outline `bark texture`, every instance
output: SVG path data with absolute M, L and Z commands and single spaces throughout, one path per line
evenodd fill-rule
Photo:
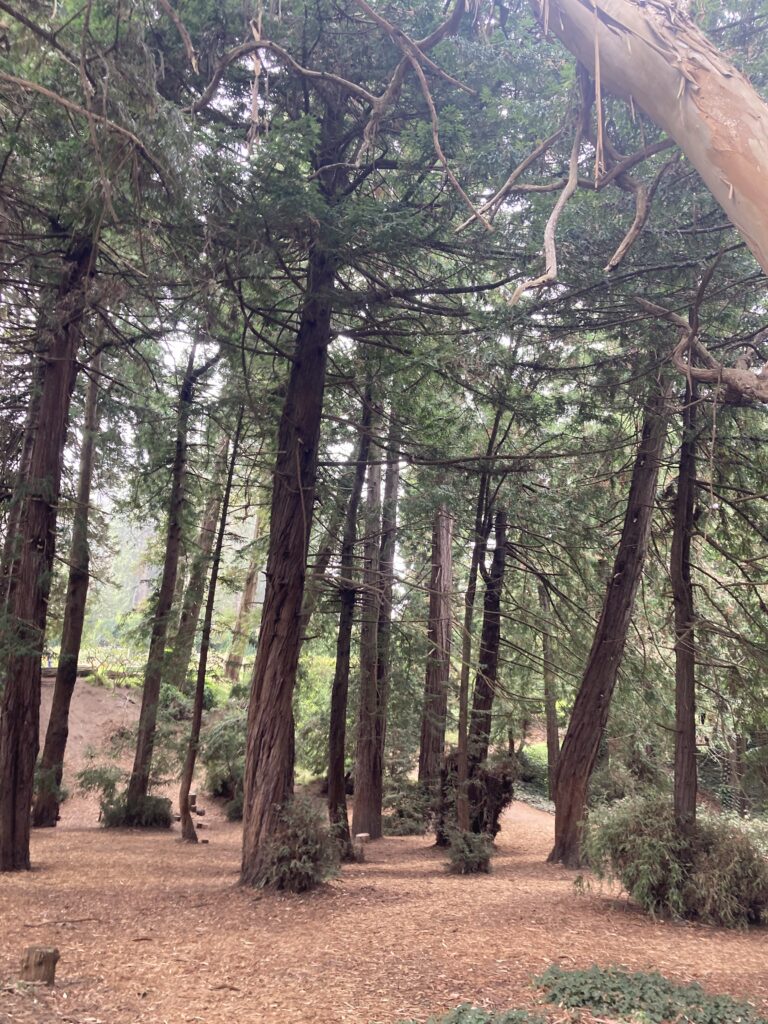
M 381 786 L 382 768 L 377 737 L 379 729 L 378 719 L 380 714 L 377 671 L 378 653 L 378 627 L 381 596 L 380 565 L 381 519 L 381 465 L 376 452 L 369 460 L 367 472 L 363 554 L 364 561 L 361 606 L 360 652 L 360 695 L 354 777 L 355 791 L 352 829 L 353 835 L 366 832 L 374 840 L 382 835 L 381 812 Z
M 38 751 L 41 664 L 55 544 L 57 512 L 71 398 L 77 371 L 76 357 L 81 335 L 81 326 L 88 302 L 88 285 L 96 252 L 92 241 L 79 239 L 70 245 L 51 317 L 43 327 L 45 338 L 38 421 L 31 441 L 26 478 L 21 483 L 21 507 L 17 522 L 19 541 L 11 568 L 6 605 L 8 648 L 5 664 L 5 685 L 0 713 L 0 871 L 29 869 L 30 810 L 33 796 L 34 767 Z
M 222 499 L 222 485 L 227 469 L 228 438 L 223 437 L 218 445 L 213 470 L 210 493 L 205 505 L 196 542 L 188 581 L 184 593 L 178 627 L 163 675 L 167 681 L 182 691 L 187 691 L 187 677 L 205 593 L 205 585 L 211 558 Z
M 554 669 L 551 606 L 549 594 L 544 583 L 540 581 L 538 590 L 540 606 L 545 620 L 542 635 L 544 689 L 548 772 L 548 789 L 550 800 L 554 795 L 555 779 L 560 749 L 557 710 L 556 678 Z
M 634 464 L 622 533 L 610 580 L 584 673 L 577 695 L 558 761 L 555 789 L 555 844 L 548 859 L 574 868 L 581 864 L 580 827 L 586 810 L 587 788 L 598 754 L 623 653 L 647 547 L 658 476 L 659 465 L 666 435 L 667 413 L 665 392 L 651 403 L 643 423 L 641 440 Z
M 478 767 L 488 756 L 492 716 L 492 708 L 496 692 L 501 632 L 501 619 L 500 610 L 506 560 L 507 519 L 505 510 L 498 510 L 495 516 L 494 530 L 495 542 L 490 569 L 485 570 L 481 561 L 480 569 L 486 583 L 484 599 L 483 618 L 478 667 L 474 689 L 468 741 L 469 779 L 477 774 Z
M 422 715 L 418 775 L 419 782 L 432 790 L 439 782 L 444 753 L 450 667 L 451 641 L 452 551 L 452 519 L 443 506 L 435 514 L 433 525 L 429 600 L 428 643 L 424 703 Z
M 694 501 L 696 482 L 696 441 L 695 412 L 696 392 L 688 386 L 686 392 L 673 530 L 670 560 L 670 571 L 674 608 L 675 642 L 675 696 L 676 718 L 674 782 L 674 810 L 676 822 L 681 829 L 688 830 L 695 823 L 697 791 L 696 735 L 696 655 L 694 625 L 695 613 L 693 588 L 691 576 L 691 542 L 694 526 Z
M 198 750 L 203 708 L 208 656 L 209 652 L 215 599 L 233 481 L 240 439 L 243 413 L 241 408 L 232 444 L 232 449 L 223 494 L 220 500 L 220 516 L 215 548 L 211 564 L 211 572 L 201 637 L 201 642 L 194 697 L 190 735 L 180 781 L 179 805 L 183 841 L 197 843 L 197 834 L 190 807 L 190 793 Z M 218 479 L 214 483 L 218 488 Z
M 333 301 L 334 262 L 318 241 L 310 253 L 307 285 L 285 401 L 280 420 L 271 509 L 269 550 L 266 573 L 267 583 L 249 705 L 244 793 L 244 824 L 241 880 L 252 885 L 260 877 L 262 847 L 277 825 L 279 809 L 291 795 L 293 771 L 292 701 L 300 646 L 302 605 L 304 594 L 307 554 L 316 484 L 317 455 Z
M 89 526 L 90 500 L 97 432 L 100 359 L 97 355 L 92 365 L 87 394 L 69 561 L 69 571 L 65 602 L 60 652 L 52 697 L 52 703 L 40 765 L 38 786 L 33 807 L 32 824 L 36 827 L 55 827 L 59 816 L 59 798 L 68 733 L 69 711 L 76 680 L 89 583 Z
M 257 592 L 260 559 L 255 547 L 260 537 L 260 517 L 256 514 L 252 543 L 254 550 L 250 559 L 246 576 L 238 607 L 238 611 L 230 648 L 225 667 L 225 677 L 235 684 L 239 681 L 249 637 L 249 626 Z
M 746 79 L 675 4 L 642 0 L 532 0 L 533 7 L 561 41 L 594 74 L 598 63 L 602 88 L 633 102 L 676 141 L 768 274 L 768 204 L 764 201 L 768 173 L 768 106 Z
M 328 809 L 330 822 L 338 838 L 344 859 L 352 857 L 352 844 L 349 826 L 346 798 L 345 771 L 346 725 L 353 622 L 357 591 L 355 576 L 355 551 L 358 512 L 370 447 L 371 407 L 371 395 L 369 389 L 364 397 L 361 421 L 361 431 L 352 486 L 347 505 L 340 557 L 339 600 L 340 606 L 334 678 L 332 686 L 329 731 Z
M 175 590 L 182 539 L 182 525 L 187 457 L 187 439 L 188 425 L 197 373 L 194 369 L 194 346 L 181 385 L 177 412 L 175 450 L 171 473 L 171 486 L 163 570 L 153 618 L 147 662 L 145 669 L 143 691 L 134 762 L 126 793 L 127 813 L 128 820 L 138 813 L 142 802 L 148 793 L 156 727 L 158 703 L 165 658 L 165 646 Z

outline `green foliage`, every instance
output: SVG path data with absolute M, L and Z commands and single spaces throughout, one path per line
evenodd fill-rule
M 165 829 L 170 828 L 172 823 L 171 799 L 149 795 L 143 797 L 137 802 L 129 804 L 125 794 L 121 794 L 108 801 L 101 801 L 101 819 L 105 828 L 133 827 Z
M 158 705 L 160 711 L 165 713 L 171 719 L 178 722 L 189 720 L 192 714 L 192 699 L 170 683 L 161 683 Z
M 35 768 L 34 788 L 35 794 L 54 794 L 56 799 L 59 804 L 65 802 L 69 795 L 67 788 L 62 785 L 57 783 L 55 769 L 43 769 L 39 761 L 38 761 Z
M 629 798 L 591 813 L 585 830 L 584 851 L 599 877 L 609 876 L 617 878 L 632 897 L 649 913 L 693 918 L 728 927 L 742 927 L 749 923 L 758 922 L 768 905 L 768 858 L 748 832 L 727 818 L 702 817 L 688 836 L 677 829 L 668 800 L 655 795 L 642 798 Z
M 118 786 L 122 780 L 124 775 L 123 771 L 114 762 L 104 764 L 90 764 L 77 773 L 76 777 L 78 786 L 81 791 L 87 793 L 95 793 L 100 796 L 102 804 L 111 802 L 115 799 Z
M 383 804 L 384 808 L 390 812 L 385 814 L 382 820 L 384 835 L 397 836 L 423 835 L 430 829 L 434 815 L 434 809 L 431 797 L 420 784 L 402 776 L 395 776 L 385 794 Z
M 543 990 L 547 1000 L 565 1008 L 589 1008 L 593 1013 L 640 1020 L 647 1024 L 667 1024 L 685 1021 L 689 1024 L 766 1024 L 749 1005 L 738 1002 L 727 996 L 710 996 L 697 984 L 681 986 L 656 973 L 632 973 L 616 968 L 600 968 L 596 966 L 585 970 L 565 971 L 553 964 L 536 980 Z
M 546 1024 L 545 1018 L 538 1014 L 523 1010 L 516 1010 L 502 1011 L 497 1013 L 474 1007 L 469 1004 L 463 1004 L 445 1015 L 431 1018 L 428 1024 Z M 416 1024 L 416 1022 L 403 1022 L 403 1024 Z
M 296 797 L 281 810 L 279 823 L 274 835 L 266 844 L 261 859 L 261 874 L 254 884 L 258 887 L 301 893 L 314 888 L 337 873 L 339 860 L 338 847 L 328 828 L 323 825 L 319 814 L 314 804 L 306 798 Z
M 214 796 L 226 797 L 230 802 L 242 793 L 244 772 L 247 712 L 243 707 L 235 706 L 210 726 L 204 739 L 201 751 L 200 759 L 206 770 L 205 784 L 208 791 Z
M 536 743 L 526 747 L 516 755 L 518 779 L 528 786 L 528 791 L 543 797 L 548 797 L 548 761 L 546 743 Z
M 485 834 L 479 834 L 469 831 L 463 831 L 456 829 L 449 834 L 448 856 L 449 860 L 448 869 L 451 874 L 463 874 L 489 873 L 493 848 L 492 838 Z

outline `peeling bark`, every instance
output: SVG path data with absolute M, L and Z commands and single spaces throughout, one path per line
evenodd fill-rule
M 577 59 L 595 74 L 597 61 L 602 88 L 633 102 L 676 141 L 753 252 L 764 271 L 768 272 L 768 204 L 764 201 L 768 179 L 768 106 L 748 81 L 674 4 L 641 0 L 531 0 L 536 15 L 542 18 Z

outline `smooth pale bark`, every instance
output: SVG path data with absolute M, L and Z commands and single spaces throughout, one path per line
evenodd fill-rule
M 179 622 L 163 674 L 165 681 L 183 691 L 187 691 L 187 677 L 205 593 L 205 585 L 212 553 L 222 498 L 222 481 L 225 477 L 227 464 L 228 438 L 224 436 L 218 444 L 214 463 L 210 493 L 205 504 L 192 559 L 188 582 L 183 595 Z
M 371 394 L 368 388 L 363 401 L 360 437 L 351 489 L 347 505 L 340 557 L 339 598 L 340 606 L 334 678 L 332 685 L 329 732 L 328 808 L 330 822 L 338 839 L 343 857 L 347 860 L 353 855 L 346 798 L 345 771 L 346 725 L 353 624 L 357 590 L 355 575 L 355 547 L 357 536 L 357 518 L 371 442 Z
M 648 542 L 659 469 L 667 428 L 666 392 L 652 400 L 644 420 L 641 439 L 634 465 L 621 539 L 585 670 L 577 695 L 558 761 L 555 789 L 555 845 L 547 860 L 576 868 L 581 864 L 580 831 L 586 808 L 588 783 L 596 762 L 625 645 Z
M 378 757 L 377 720 L 380 712 L 377 681 L 378 627 L 381 592 L 380 565 L 381 515 L 381 466 L 377 451 L 369 459 L 366 486 L 366 499 L 363 517 L 364 534 L 363 553 L 363 586 L 361 603 L 360 652 L 360 693 L 354 778 L 355 792 L 352 827 L 353 834 L 368 833 L 373 840 L 382 835 L 380 785 L 382 766 Z
M 594 75 L 598 61 L 602 89 L 631 100 L 676 141 L 746 242 L 764 270 L 768 274 L 768 204 L 765 199 L 768 182 L 768 106 L 747 79 L 673 3 L 651 3 L 639 0 L 532 0 L 533 9 L 541 19 L 545 10 L 548 27 Z
M 175 447 L 171 473 L 171 485 L 162 576 L 153 618 L 147 662 L 145 669 L 142 699 L 134 762 L 126 793 L 127 815 L 128 822 L 140 815 L 142 801 L 148 794 L 157 718 L 158 702 L 165 657 L 165 646 L 175 590 L 181 548 L 183 507 L 185 499 L 185 483 L 187 460 L 187 435 L 196 375 L 194 368 L 195 347 L 192 347 L 181 386 L 177 410 Z
M 542 636 L 544 692 L 548 772 L 548 793 L 551 800 L 554 794 L 555 778 L 560 749 L 556 701 L 556 679 L 554 667 L 552 630 L 551 603 L 547 589 L 544 583 L 540 581 L 538 589 L 540 607 L 544 617 Z
M 281 807 L 291 798 L 293 778 L 293 752 L 292 702 L 299 656 L 307 556 L 315 492 L 319 436 L 331 324 L 335 270 L 334 261 L 318 241 L 310 253 L 306 290 L 286 396 L 279 427 L 270 521 L 270 537 L 266 573 L 267 583 L 248 712 L 241 880 L 248 885 L 258 881 L 261 870 L 261 856 L 266 840 L 275 832 Z
M 87 393 L 69 560 L 69 571 L 65 602 L 60 651 L 43 751 L 39 771 L 39 782 L 33 808 L 32 822 L 34 827 L 55 827 L 59 816 L 59 798 L 68 733 L 69 711 L 76 680 L 89 584 L 89 528 L 90 500 L 98 421 L 100 355 L 92 363 Z
M 260 516 L 256 513 L 252 543 L 254 553 L 251 557 L 238 607 L 238 611 L 230 648 L 225 667 L 225 676 L 233 683 L 239 682 L 239 680 L 249 636 L 249 624 L 257 593 L 258 579 L 261 561 L 255 549 L 260 535 Z
M 437 785 L 443 764 L 450 669 L 451 635 L 452 559 L 452 519 L 445 508 L 441 507 L 434 515 L 432 539 L 428 624 L 428 647 L 418 769 L 418 781 L 430 789 Z
M 18 539 L 8 585 L 5 628 L 8 639 L 4 689 L 0 714 L 0 871 L 29 869 L 30 810 L 33 796 L 34 770 L 39 744 L 39 717 L 41 686 L 41 664 L 55 546 L 57 512 L 71 400 L 77 372 L 77 352 L 81 337 L 81 325 L 88 303 L 88 288 L 96 252 L 92 240 L 74 239 L 66 256 L 53 310 L 41 328 L 44 340 L 39 347 L 44 364 L 41 370 L 38 415 L 31 442 L 26 477 L 20 484 L 20 511 L 17 519 Z
M 681 444 L 670 561 L 670 571 L 674 609 L 675 643 L 675 696 L 676 718 L 674 780 L 674 811 L 677 824 L 684 831 L 695 823 L 697 791 L 696 733 L 696 652 L 694 626 L 695 612 L 691 567 L 691 541 L 694 529 L 694 502 L 696 483 L 696 432 L 695 419 L 697 391 L 687 386 L 683 416 L 683 435 Z
M 215 598 L 235 469 L 242 427 L 243 411 L 241 407 L 234 435 L 224 490 L 220 500 L 220 515 L 215 547 L 211 563 L 211 571 L 201 637 L 201 642 L 194 697 L 192 719 L 188 744 L 180 781 L 179 806 L 183 841 L 197 843 L 197 832 L 191 814 L 189 797 L 197 756 L 202 718 L 208 657 L 209 653 Z M 218 488 L 218 478 L 213 485 Z

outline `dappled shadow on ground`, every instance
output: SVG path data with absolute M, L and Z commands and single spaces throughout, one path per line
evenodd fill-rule
M 33 855 L 38 871 L 0 878 L 0 978 L 15 977 L 22 949 L 29 944 L 56 944 L 61 950 L 57 987 L 32 1006 L 29 996 L 0 991 L 0 1020 L 42 1023 L 65 1020 L 85 1024 L 179 1024 L 196 1021 L 208 1024 L 335 1024 L 341 1022 L 390 1024 L 404 1018 L 423 1018 L 465 1000 L 490 1007 L 531 1006 L 537 1001 L 531 978 L 554 961 L 567 967 L 619 963 L 632 969 L 657 969 L 678 980 L 698 980 L 709 989 L 768 1004 L 764 931 L 741 933 L 652 921 L 628 907 L 615 891 L 574 887 L 577 874 L 544 863 L 552 841 L 552 818 L 518 803 L 506 813 L 491 875 L 460 877 L 447 874 L 444 855 L 427 837 L 387 838 L 367 847 L 367 863 L 346 867 L 341 877 L 306 897 L 265 896 L 237 886 L 241 832 L 208 807 L 209 845 L 192 847 L 178 843 L 177 835 L 83 828 L 83 814 L 72 807 L 60 828 L 34 834 Z

